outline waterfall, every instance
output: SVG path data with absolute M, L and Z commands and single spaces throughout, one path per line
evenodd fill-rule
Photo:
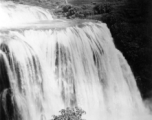
M 24 5 L 20 4 L 16 4 L 12 2 L 8 2 L 0 1 L 0 13 L 1 17 L 0 22 L 0 27 L 14 26 L 18 26 L 16 25 L 26 23 L 36 22 L 40 20 L 53 20 L 52 14 L 47 10 L 39 7 Z
M 67 107 L 73 108 L 74 107 L 81 107 L 86 113 L 83 118 L 87 120 L 152 120 L 148 110 L 144 105 L 134 77 L 127 62 L 119 50 L 117 50 L 115 46 L 109 30 L 105 24 L 100 22 L 87 20 L 75 20 L 71 21 L 55 20 L 49 21 L 26 24 L 17 24 L 17 26 L 6 25 L 6 26 L 0 28 L 0 119 L 5 120 L 50 120 L 53 115 L 57 115 L 60 110 Z

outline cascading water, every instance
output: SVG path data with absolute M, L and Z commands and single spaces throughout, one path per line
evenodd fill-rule
M 122 54 L 115 48 L 110 32 L 105 24 L 100 22 L 83 20 L 67 21 L 54 20 L 50 21 L 27 24 L 14 26 L 8 26 L 0 28 L 0 102 L 0 120 L 48 120 L 52 118 L 52 115 L 57 114 L 62 108 L 79 106 L 86 111 L 86 115 L 83 116 L 87 120 L 148 120 L 152 119 L 144 105 L 131 70 Z
M 36 22 L 40 20 L 53 20 L 53 18 L 49 11 L 45 9 L 43 9 L 39 7 L 30 6 L 26 5 L 16 4 L 12 2 L 8 2 L 0 1 L 0 13 L 1 17 L 0 22 L 0 27 L 13 26 L 18 26 L 18 24 L 23 24 L 27 23 Z

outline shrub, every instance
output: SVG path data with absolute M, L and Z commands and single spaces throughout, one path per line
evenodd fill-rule
M 93 7 L 94 13 L 97 14 L 110 13 L 111 12 L 113 8 L 112 8 L 111 4 L 106 3 L 102 4 L 104 3 L 100 4 L 98 4 Z
M 61 115 L 55 116 L 57 115 L 53 115 L 53 119 L 51 120 L 82 120 L 81 116 L 82 118 L 82 114 L 83 114 L 86 112 L 81 109 L 77 107 L 72 109 L 69 108 L 63 109 L 60 111 Z
M 64 5 L 66 6 L 63 6 L 62 10 L 63 8 L 63 12 L 68 12 L 70 8 L 71 10 L 72 6 L 68 5 Z

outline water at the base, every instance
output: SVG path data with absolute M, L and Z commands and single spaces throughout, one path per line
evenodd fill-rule
M 72 22 L 54 21 L 43 24 L 33 24 L 27 27 L 21 27 L 17 26 L 17 28 L 10 26 L 0 28 L 0 120 L 50 120 L 53 115 L 58 115 L 60 110 L 67 107 L 73 107 L 77 106 L 82 108 L 86 113 L 83 118 L 87 120 L 151 120 L 152 118 L 149 114 L 148 110 L 144 105 L 131 70 L 127 62 L 121 53 L 115 47 L 110 32 L 105 24 L 98 22 L 80 22 L 76 21 Z

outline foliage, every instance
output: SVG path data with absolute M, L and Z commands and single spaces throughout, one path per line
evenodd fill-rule
M 101 17 L 101 14 L 106 13 L 110 13 L 113 9 L 112 5 L 110 4 L 112 3 L 102 3 L 98 4 L 94 2 L 91 4 L 85 4 L 78 6 L 68 5 L 64 5 L 60 6 L 60 8 L 55 10 L 56 15 L 59 15 L 61 12 L 63 15 L 63 17 L 65 17 L 69 19 L 78 18 L 88 18 L 92 17 L 93 19 L 95 19 L 97 18 L 98 21 L 99 19 L 99 17 L 96 16 L 100 16 Z M 95 16 L 93 15 L 97 15 Z M 94 18 L 95 17 L 96 17 L 96 18 Z
M 82 120 L 81 116 L 82 118 L 82 114 L 83 114 L 86 112 L 81 109 L 77 107 L 72 109 L 69 108 L 63 109 L 59 112 L 62 114 L 57 116 L 55 115 L 54 115 L 52 120 Z
M 56 15 L 60 18 L 61 17 L 65 17 L 69 19 L 79 18 L 84 19 L 82 18 L 87 18 L 89 16 L 95 15 L 94 14 L 93 8 L 94 4 L 86 4 L 84 5 L 75 6 L 71 5 L 65 5 L 59 6 L 59 8 L 54 11 Z
M 146 9 L 148 5 L 149 4 L 140 0 L 135 0 L 135 2 L 132 2 L 128 0 L 129 2 L 118 4 L 117 6 L 115 5 L 113 10 L 109 13 L 107 13 L 103 14 L 101 20 L 106 23 L 110 29 L 116 45 L 118 49 L 122 51 L 125 57 L 131 66 L 135 76 L 136 77 L 138 86 L 142 93 L 143 97 L 147 97 L 148 92 L 152 89 L 152 85 L 151 78 L 152 76 L 150 71 L 152 70 L 152 60 L 151 56 L 152 52 L 150 41 L 151 41 L 152 35 L 150 32 L 152 28 L 148 27 L 152 25 L 150 21 L 148 24 L 149 19 L 148 14 L 149 14 L 148 9 Z
M 98 4 L 93 7 L 94 12 L 95 14 L 99 14 L 108 13 L 112 11 L 112 7 L 110 3 L 100 3 L 102 4 Z

